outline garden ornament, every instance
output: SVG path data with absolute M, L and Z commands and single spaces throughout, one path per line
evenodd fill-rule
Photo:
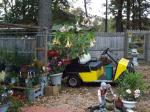
M 99 104 L 99 108 L 100 108 L 99 112 L 105 112 L 106 108 L 105 110 L 106 106 L 106 95 L 108 91 L 112 91 L 110 92 L 114 95 L 110 84 L 106 84 L 105 82 L 102 82 L 100 88 L 98 90 L 98 94 Z
M 133 62 L 134 66 L 138 66 L 138 60 L 137 62 L 138 58 L 138 54 L 139 54 L 137 50 L 138 49 L 133 48 L 135 49 L 131 49 L 132 60 L 132 64 Z

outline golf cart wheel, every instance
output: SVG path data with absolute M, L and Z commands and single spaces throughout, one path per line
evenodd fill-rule
M 67 82 L 68 86 L 73 87 L 77 87 L 81 85 L 81 80 L 78 76 L 74 75 L 73 76 L 69 76 Z

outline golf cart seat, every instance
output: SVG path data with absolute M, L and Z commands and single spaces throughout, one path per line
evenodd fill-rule
M 103 64 L 99 61 L 94 61 L 96 60 L 92 61 L 92 60 L 88 62 L 85 64 L 81 64 L 79 63 L 79 59 L 78 58 L 73 60 L 72 59 L 72 63 L 68 65 L 67 66 L 65 70 L 67 72 L 86 72 L 95 71 L 101 67 L 102 65 Z

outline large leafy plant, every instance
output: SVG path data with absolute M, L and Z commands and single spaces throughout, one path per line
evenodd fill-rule
M 56 32 L 55 35 L 52 39 L 51 43 L 49 44 L 49 48 L 50 50 L 54 50 L 58 53 L 61 58 L 70 58 L 72 59 L 80 56 L 84 54 L 85 53 L 87 53 L 91 46 L 92 47 L 94 45 L 95 39 L 94 33 L 90 31 L 79 31 L 79 29 L 72 27 L 70 29 L 67 27 L 62 27 L 60 31 Z

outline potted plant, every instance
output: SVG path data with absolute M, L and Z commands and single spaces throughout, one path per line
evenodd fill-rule
M 77 27 L 69 26 L 63 26 L 63 27 L 58 30 L 60 31 L 55 32 L 54 37 L 52 37 L 52 41 L 49 44 L 49 49 L 48 54 L 52 56 L 53 54 L 53 56 L 58 55 L 62 58 L 60 59 L 73 59 L 78 57 L 86 53 L 88 53 L 89 49 L 92 47 L 93 47 L 95 41 L 95 37 L 93 32 L 91 31 L 82 30 L 81 32 L 81 30 L 79 31 L 80 30 L 77 31 L 78 28 Z
M 130 110 L 135 107 L 135 106 L 137 102 L 143 94 L 146 86 L 145 87 L 145 83 L 142 77 L 142 74 L 135 72 L 134 73 L 132 72 L 128 73 L 130 72 L 125 72 L 123 76 L 122 78 L 121 76 L 121 78 L 117 80 L 118 86 L 118 88 L 117 89 L 122 98 L 123 106 L 128 110 Z
M 64 66 L 63 62 L 60 57 L 56 56 L 52 57 L 49 57 L 49 62 L 47 68 L 49 73 L 49 77 L 52 85 L 61 85 L 61 79 L 63 70 L 64 72 L 65 64 Z
M 6 76 L 6 72 L 5 71 L 1 71 L 0 74 L 0 84 L 3 83 L 4 83 Z
M 14 70 L 13 72 L 6 73 L 9 75 L 7 76 L 10 80 L 10 84 L 14 85 L 15 84 L 16 84 L 18 80 L 18 76 L 16 72 L 15 74 Z
M 13 93 L 13 91 L 12 90 L 8 90 L 6 86 L 0 86 L 0 112 L 7 112 L 7 111 L 9 107 L 10 102 L 10 98 Z

